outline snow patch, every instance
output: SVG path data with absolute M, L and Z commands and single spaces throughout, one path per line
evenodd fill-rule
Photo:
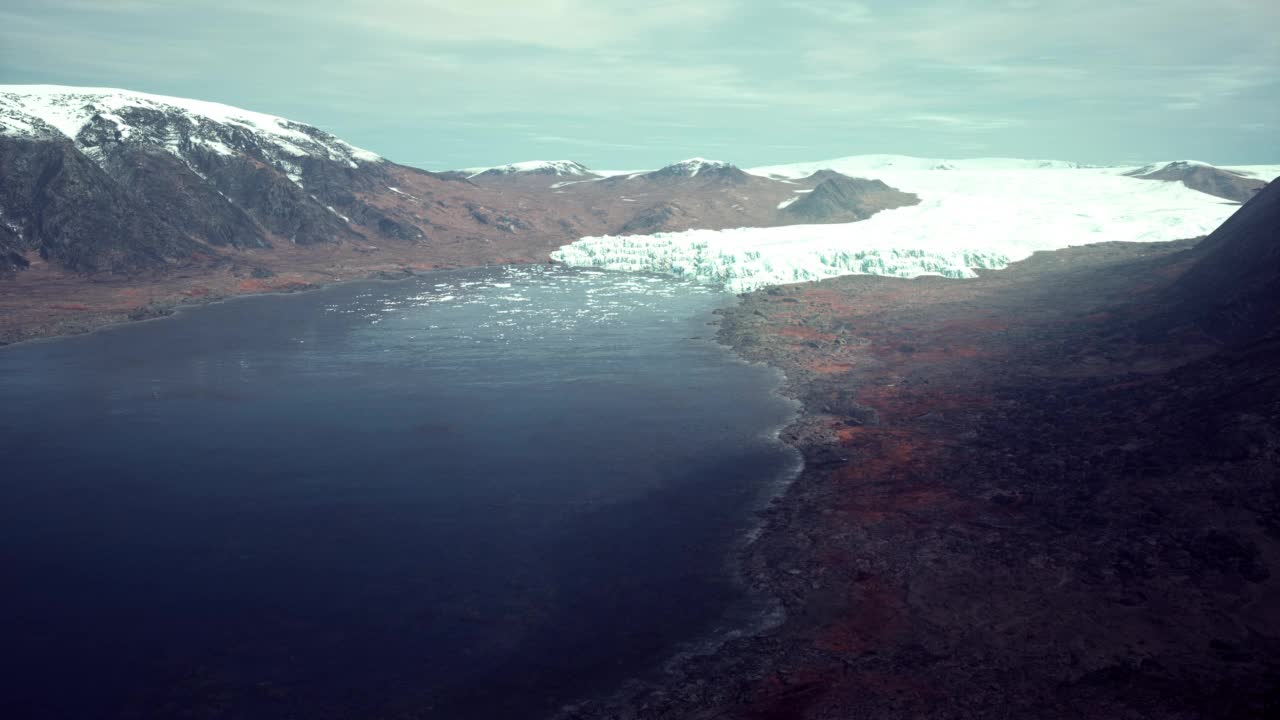
M 697 157 L 669 165 L 653 173 L 673 174 L 694 177 L 707 170 L 726 169 L 732 167 L 731 163 Z

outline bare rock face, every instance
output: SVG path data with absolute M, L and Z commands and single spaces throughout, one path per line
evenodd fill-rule
M 142 146 L 113 154 L 106 164 L 111 177 L 130 192 L 134 199 L 161 217 L 182 219 L 184 227 L 189 233 L 212 245 L 221 247 L 250 248 L 267 247 L 269 243 L 264 229 L 244 208 L 190 169 L 173 155 L 155 148 Z
M 1267 184 L 1263 181 L 1246 177 L 1234 172 L 1199 163 L 1177 161 L 1162 164 L 1146 166 L 1127 175 L 1143 179 L 1179 182 L 1194 190 L 1218 197 L 1243 203 L 1247 202 Z
M 676 229 L 686 225 L 689 213 L 676 202 L 662 202 L 643 209 L 623 225 L 620 229 L 620 234 L 645 234 Z
M 799 222 L 813 223 L 836 222 L 852 222 L 865 219 L 881 210 L 917 204 L 920 200 L 916 195 L 895 190 L 881 181 L 849 177 L 830 171 L 821 171 L 810 178 L 819 180 L 812 191 L 803 195 L 796 201 L 783 208 L 782 214 Z
M 200 247 L 187 234 L 73 146 L 69 141 L 42 141 L 0 136 L 0 205 L 3 209 L 6 239 L 2 239 L 7 257 L 33 251 L 41 258 L 79 272 L 153 269 L 188 258 Z M 12 269 L 25 268 L 26 262 L 11 258 L 6 264 Z

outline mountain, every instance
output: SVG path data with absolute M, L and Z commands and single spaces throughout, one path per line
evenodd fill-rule
M 410 239 L 421 236 L 421 229 L 396 219 L 357 194 L 385 192 L 399 168 L 372 153 L 353 146 L 311 126 L 218 104 L 117 90 L 42 86 L 0 86 L 0 174 L 4 179 L 4 212 L 8 222 L 19 227 L 24 248 L 72 269 L 126 271 L 180 261 L 205 248 L 266 248 L 283 241 L 302 245 L 383 237 Z
M 1235 344 L 1246 344 L 1280 331 L 1280 184 L 1272 183 L 1262 189 L 1201 243 L 1197 250 L 1204 255 L 1166 292 L 1162 304 L 1169 310 L 1160 316 L 1157 326 L 1166 332 L 1175 327 L 1193 325 L 1216 339 Z
M 527 161 L 486 168 L 474 168 L 468 171 L 471 178 L 496 177 L 522 175 L 537 175 L 563 177 L 590 177 L 594 175 L 588 168 L 578 162 L 563 160 L 554 161 Z
M 651 172 L 605 178 L 572 161 L 534 161 L 439 175 L 401 166 L 307 124 L 216 103 L 113 89 L 48 86 L 0 86 L 0 201 L 2 266 L 8 275 L 36 260 L 77 272 L 138 273 L 209 263 L 269 263 L 288 246 L 338 246 L 349 249 L 395 247 L 401 257 L 470 264 L 514 258 L 543 259 L 557 246 L 589 234 L 768 225 L 800 221 L 776 212 L 791 187 L 752 176 L 725 162 L 692 159 Z M 850 208 L 845 220 L 865 214 Z
M 1125 173 L 1129 176 L 1142 179 L 1178 182 L 1192 189 L 1208 194 L 1242 203 L 1248 201 L 1259 191 L 1268 184 L 1264 181 L 1248 177 L 1241 173 L 1194 161 L 1172 161 L 1153 164 Z
M 879 180 L 852 178 L 830 170 L 822 170 L 809 177 L 810 182 L 816 182 L 815 188 L 782 207 L 782 214 L 806 223 L 849 222 L 867 219 L 880 210 L 914 204 L 919 201 L 915 196 L 896 190 Z
M 740 184 L 747 182 L 748 178 L 747 174 L 738 168 L 727 162 L 700 158 L 693 158 L 672 164 L 651 172 L 631 176 L 627 178 L 659 182 L 666 181 L 692 179 L 696 178 L 703 182 L 713 181 Z

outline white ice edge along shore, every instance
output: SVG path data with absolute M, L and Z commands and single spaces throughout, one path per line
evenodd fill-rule
M 568 265 L 616 270 L 666 273 L 742 292 L 770 285 L 813 280 L 849 274 L 871 274 L 907 277 L 938 275 L 957 278 L 972 277 L 974 268 L 1000 268 L 1040 251 L 1108 241 L 1159 242 L 1208 235 L 1238 208 L 1237 204 L 1186 188 L 1181 183 L 1136 179 L 1123 175 L 1137 167 L 1079 168 L 1067 163 L 1008 160 L 933 161 L 891 156 L 865 157 L 753 169 L 754 174 L 796 178 L 824 168 L 879 180 L 922 197 L 919 205 L 880 212 L 868 220 L 847 224 L 686 231 L 640 236 L 604 236 L 583 238 L 554 252 L 551 257 Z M 1234 168 L 1260 178 L 1271 174 L 1272 165 Z

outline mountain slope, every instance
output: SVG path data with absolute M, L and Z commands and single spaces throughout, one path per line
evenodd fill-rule
M 1193 324 L 1215 338 L 1237 344 L 1251 342 L 1280 329 L 1280 184 L 1273 182 L 1258 193 L 1201 243 L 1197 250 L 1204 255 L 1166 294 L 1165 302 L 1171 309 L 1163 318 L 1163 325 Z
M 804 223 L 837 222 L 851 222 L 867 219 L 880 210 L 915 204 L 920 200 L 913 195 L 895 190 L 880 180 L 853 178 L 826 169 L 809 177 L 818 181 L 812 190 L 784 207 L 783 214 Z
M 120 270 L 157 267 L 191 258 L 200 246 L 165 216 L 139 200 L 137 196 L 64 139 L 44 142 L 0 136 L 0 207 L 7 238 L 0 238 L 0 249 L 10 260 L 5 265 L 11 269 L 24 268 L 29 261 L 13 259 L 31 253 L 74 271 Z
M 0 91 L 0 139 L 6 148 L 5 211 L 8 222 L 21 228 L 24 247 L 73 270 L 126 272 L 153 268 L 168 260 L 192 256 L 202 246 L 260 249 L 280 240 L 301 244 L 361 240 L 365 234 L 335 209 L 342 204 L 350 212 L 363 208 L 350 192 L 384 186 L 390 164 L 313 127 L 218 104 L 108 89 L 86 89 L 45 86 L 1 86 Z M 87 208 L 80 222 L 46 223 L 52 200 Z M 123 225 L 108 221 L 108 207 L 133 219 Z M 48 180 L 61 177 L 72 179 L 51 195 Z M 363 214 L 376 222 L 385 219 L 376 211 Z
M 1131 177 L 1180 183 L 1189 188 L 1208 194 L 1242 203 L 1248 201 L 1268 183 L 1264 181 L 1247 177 L 1239 173 L 1192 161 L 1175 161 L 1148 165 L 1125 174 Z

